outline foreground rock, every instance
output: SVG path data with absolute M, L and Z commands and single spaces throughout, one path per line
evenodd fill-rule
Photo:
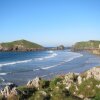
M 68 100 L 100 100 L 100 67 L 95 67 L 81 74 L 75 73 L 69 73 L 65 75 L 59 76 L 51 80 L 44 80 L 38 77 L 34 78 L 34 79 L 29 81 L 26 86 L 21 86 L 17 87 L 15 84 L 11 84 L 7 86 L 2 90 L 0 95 L 2 99 L 0 100 Z
M 100 81 L 100 67 L 95 67 L 89 70 L 85 73 L 86 75 L 86 79 L 93 78 L 96 80 Z
M 6 97 L 5 98 L 10 96 L 11 95 L 18 95 L 19 93 L 19 92 L 16 88 L 17 86 L 15 84 L 11 83 L 8 85 L 2 90 L 1 91 L 2 96 Z
M 34 87 L 39 89 L 41 78 L 37 77 L 35 79 L 31 80 L 27 83 L 27 87 Z

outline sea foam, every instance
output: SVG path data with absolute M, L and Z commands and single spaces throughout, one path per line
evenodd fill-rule
M 7 75 L 7 73 L 0 73 L 0 75 Z
M 58 64 L 46 67 L 40 68 L 44 70 L 45 70 L 59 66 L 65 64 L 67 62 L 69 62 L 75 59 L 83 56 L 83 55 L 79 53 L 75 53 L 75 56 L 72 57 L 66 60 L 65 60 Z
M 11 65 L 23 63 L 31 62 L 33 60 L 31 59 L 28 60 L 18 61 L 13 62 L 5 63 L 0 64 L 0 67 L 7 66 L 7 65 Z
M 47 51 L 51 54 L 49 55 L 44 57 L 36 58 L 35 57 L 35 61 L 42 60 L 44 60 L 52 58 L 57 56 L 59 54 L 52 52 L 54 51 Z
M 6 63 L 2 63 L 1 62 L 0 67 L 11 65 L 23 63 L 31 62 L 33 59 L 29 59 L 29 60 L 15 61 Z M 52 52 L 54 51 L 49 51 L 50 55 L 44 57 L 36 58 L 33 60 L 38 61 L 43 60 L 55 57 L 56 56 L 58 55 L 55 53 Z

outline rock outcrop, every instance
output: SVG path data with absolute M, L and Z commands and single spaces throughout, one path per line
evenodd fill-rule
M 78 81 L 79 86 L 82 82 L 82 77 L 79 75 L 77 79 Z
M 66 74 L 64 78 L 63 83 L 64 84 L 66 85 L 66 89 L 69 89 L 70 88 L 72 83 L 75 81 L 76 81 L 76 80 L 78 76 L 78 74 L 76 73 L 70 73 Z
M 11 95 L 18 95 L 19 93 L 19 91 L 15 88 L 18 86 L 12 83 L 8 85 L 2 90 L 1 89 L 1 93 L 5 98 L 10 96 Z
M 37 77 L 35 79 L 31 80 L 27 83 L 27 87 L 34 87 L 39 89 L 41 78 Z
M 72 99 L 70 100 L 93 100 L 90 98 L 94 98 L 98 93 L 99 96 L 100 88 L 100 67 L 95 67 L 81 74 L 77 73 L 69 73 L 65 75 L 59 77 L 49 81 L 41 79 L 42 78 L 37 77 L 32 80 L 30 80 L 27 84 L 27 85 L 20 87 L 18 87 L 14 84 L 10 84 L 6 86 L 2 91 L 1 89 L 1 94 L 5 99 L 2 100 L 9 100 L 8 98 L 12 99 L 10 100 L 15 100 L 13 99 L 10 98 L 16 98 L 17 95 L 18 99 L 15 99 L 18 100 L 49 100 L 55 100 L 55 97 L 58 100 L 58 97 L 61 100 L 61 99 L 64 95 L 69 96 L 71 93 Z M 32 96 L 31 99 L 28 98 L 31 96 Z M 75 99 L 76 96 L 77 99 Z M 62 100 L 66 100 L 64 99 L 62 99 Z M 52 98 L 54 99 L 49 99 Z M 99 100 L 98 98 L 97 100 Z
M 57 47 L 57 50 L 64 50 L 66 48 L 62 45 L 61 45 Z
M 86 75 L 86 79 L 93 78 L 100 81 L 100 67 L 95 67 L 89 70 L 85 73 Z

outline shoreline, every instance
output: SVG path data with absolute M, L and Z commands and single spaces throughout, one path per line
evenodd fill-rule
M 10 98 L 17 98 L 17 96 L 20 96 L 19 93 L 19 92 L 22 93 L 23 97 L 22 96 L 20 97 L 21 99 L 22 100 L 26 97 L 25 95 L 27 94 L 28 97 L 27 98 L 27 100 L 32 100 L 30 99 L 28 98 L 33 98 L 35 96 L 33 95 L 34 96 L 30 96 L 26 91 L 26 94 L 23 94 L 23 92 L 27 90 L 31 95 L 31 92 L 35 89 L 35 91 L 33 93 L 41 92 L 40 91 L 46 94 L 50 92 L 51 93 L 53 92 L 47 91 L 46 93 L 45 89 L 48 87 L 52 89 L 50 90 L 53 91 L 58 91 L 59 94 L 59 92 L 56 88 L 58 89 L 59 87 L 60 91 L 64 89 L 68 92 L 69 92 L 72 94 L 68 96 L 73 99 L 70 100 L 85 100 L 87 98 L 90 100 L 96 96 L 96 95 L 94 96 L 90 94 L 84 94 L 85 90 L 83 90 L 82 94 L 78 94 L 77 90 L 78 91 L 80 91 L 81 87 L 81 85 L 86 84 L 87 84 L 87 85 L 83 87 L 85 88 L 89 88 L 86 86 L 88 85 L 87 81 L 89 82 L 96 82 L 95 85 L 96 83 L 95 87 L 96 89 L 100 89 L 100 85 L 99 87 L 100 81 L 100 67 L 98 66 L 99 67 L 94 67 L 84 72 L 79 74 L 80 73 L 67 73 L 63 75 L 57 76 L 54 78 L 50 80 L 43 79 L 39 77 L 37 77 L 29 81 L 28 81 L 26 85 L 18 86 L 16 84 L 10 83 L 3 89 L 1 90 L 1 94 L 0 98 L 5 98 L 2 100 L 6 100 L 7 97 L 7 100 L 14 100 Z M 53 95 L 49 95 L 50 99 L 49 97 L 49 99 L 46 100 L 51 100 L 52 96 Z M 72 89 L 73 85 L 74 82 L 74 87 L 76 87 L 73 91 Z M 63 89 L 60 87 L 58 86 L 63 85 Z M 7 88 L 10 91 L 8 92 L 7 93 Z M 32 89 L 32 90 L 30 93 L 30 89 Z M 88 91 L 91 93 L 92 93 L 92 91 Z M 46 97 L 43 94 L 44 98 Z M 99 93 L 98 91 L 95 93 Z M 90 83 L 88 84 L 91 85 Z M 15 99 L 18 100 L 19 100 L 19 99 Z M 63 95 L 62 93 L 61 95 Z M 64 100 L 63 98 L 62 100 Z M 55 87 L 55 90 L 54 89 Z M 55 98 L 55 95 L 54 96 Z M 9 98 L 11 99 L 8 99 Z M 32 99 L 33 100 L 35 99 Z
M 67 69 L 66 69 L 66 72 L 63 70 L 61 71 L 59 70 L 56 73 L 53 71 L 52 73 L 49 73 L 49 74 L 45 74 L 41 76 L 46 79 L 47 78 L 47 79 L 52 79 L 54 76 L 58 76 L 61 75 L 63 72 L 65 74 L 68 73 Z M 75 67 L 75 68 L 73 67 L 73 68 L 70 68 L 68 70 L 71 70 L 72 69 L 72 71 L 69 72 L 77 72 L 77 71 L 73 71 L 73 70 L 77 70 L 78 68 Z M 34 73 L 33 70 L 30 70 L 31 72 L 28 73 Z M 59 68 L 59 66 L 57 65 L 59 69 L 63 68 L 63 67 L 61 67 Z M 82 72 L 85 70 L 81 71 L 80 72 L 78 71 L 78 73 L 81 73 Z M 6 76 L 3 76 L 6 81 L 7 78 L 5 78 Z M 73 60 L 71 61 L 74 65 Z M 66 67 L 66 64 L 64 64 L 66 68 L 68 67 Z M 77 61 L 74 58 L 75 62 Z M 34 77 L 37 77 L 32 74 Z M 40 76 L 41 74 L 36 76 Z M 9 75 L 7 75 L 7 77 L 9 77 Z M 87 70 L 87 68 L 90 69 L 87 67 L 86 69 Z M 16 77 L 16 80 L 18 77 Z M 19 81 L 18 83 L 21 82 Z M 79 67 L 79 69 L 81 68 Z M 17 75 L 16 73 L 15 75 Z M 16 82 L 14 82 L 15 84 Z M 67 62 L 70 63 L 70 62 Z M 10 75 L 11 78 L 11 75 Z M 23 81 L 22 84 L 23 84 Z M 60 65 L 61 66 L 61 65 Z M 63 65 L 62 65 L 63 66 Z M 94 66 L 94 65 L 93 65 Z M 24 75 L 24 74 L 23 74 Z M 14 76 L 13 76 L 14 77 Z M 12 79 L 11 79 L 12 80 Z M 13 81 L 12 82 L 13 82 Z M 26 81 L 27 82 L 27 81 Z M 25 82 L 24 82 L 25 83 Z

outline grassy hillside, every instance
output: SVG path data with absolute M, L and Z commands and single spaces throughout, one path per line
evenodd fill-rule
M 90 40 L 91 41 L 78 42 L 72 47 L 75 49 L 88 49 L 95 48 L 99 48 L 100 42 L 100 41 Z
M 19 45 L 24 47 L 25 48 L 40 48 L 44 47 L 38 44 L 34 43 L 33 43 L 29 41 L 25 40 L 18 40 L 16 41 L 4 43 L 1 43 L 1 46 L 4 48 L 12 48 Z

